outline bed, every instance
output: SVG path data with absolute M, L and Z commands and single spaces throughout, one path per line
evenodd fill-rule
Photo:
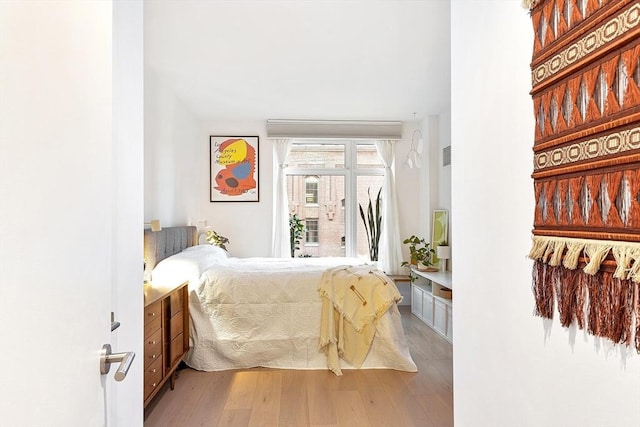
M 235 258 L 216 246 L 198 244 L 196 227 L 168 227 L 156 233 L 145 229 L 145 274 L 151 276 L 154 286 L 167 287 L 189 280 L 190 348 L 185 359 L 187 365 L 197 370 L 212 371 L 258 367 L 297 369 L 330 369 L 339 376 L 344 368 L 392 369 L 413 372 L 418 370 L 411 357 L 396 302 L 401 298 L 394 284 L 382 273 L 356 259 L 337 258 Z M 344 322 L 346 312 L 358 304 L 357 312 L 367 309 L 376 316 L 370 327 L 371 342 L 365 348 L 363 359 L 344 357 L 343 337 L 362 332 L 364 323 L 357 327 L 345 328 L 357 322 Z M 370 287 L 349 290 L 349 283 L 343 291 L 333 285 L 333 278 L 348 276 L 350 281 L 373 280 L 385 295 L 378 305 Z M 351 302 L 352 306 L 345 306 L 342 315 L 338 312 L 337 296 Z M 338 353 L 342 358 L 331 361 L 331 356 Z M 369 298 L 369 306 L 361 303 Z

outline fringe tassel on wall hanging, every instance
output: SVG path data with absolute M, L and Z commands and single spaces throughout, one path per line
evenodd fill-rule
M 560 322 L 563 327 L 568 327 L 575 322 L 578 328 L 596 336 L 606 338 L 616 343 L 634 346 L 640 354 L 640 318 L 638 269 L 640 265 L 640 244 L 624 242 L 607 242 L 535 236 L 530 256 L 534 260 L 533 273 L 533 291 L 535 298 L 534 313 L 538 316 L 550 319 L 554 318 L 554 308 L 557 308 Z M 615 268 L 605 266 L 605 260 L 610 256 L 615 262 Z

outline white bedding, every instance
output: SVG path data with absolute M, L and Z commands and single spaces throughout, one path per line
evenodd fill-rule
M 362 264 L 360 260 L 340 258 L 232 258 L 208 245 L 201 245 L 186 250 L 159 263 L 153 273 L 153 284 L 174 283 L 188 279 L 190 292 L 190 349 L 184 361 L 192 368 L 207 371 L 257 367 L 300 369 L 327 369 L 327 356 L 319 350 L 320 338 L 321 299 L 318 290 L 323 272 L 328 268 L 346 264 L 353 265 Z M 372 346 L 361 368 L 387 368 L 415 372 L 416 366 L 410 355 L 397 307 L 395 303 L 378 322 Z M 341 361 L 342 369 L 352 368 L 348 363 Z

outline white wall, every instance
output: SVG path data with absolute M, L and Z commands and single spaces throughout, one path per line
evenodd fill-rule
M 425 195 L 422 199 L 420 212 L 423 220 L 420 225 L 421 235 L 430 241 L 433 211 L 437 209 L 445 209 L 451 214 L 451 166 L 443 166 L 443 148 L 451 144 L 451 120 L 450 111 L 444 111 L 437 115 L 431 115 L 421 122 L 422 131 L 425 136 L 424 166 L 421 174 Z M 452 246 L 453 224 L 449 217 L 448 243 Z
M 456 426 L 559 426 L 568 427 L 637 426 L 640 419 L 640 356 L 625 347 L 615 347 L 575 329 L 563 329 L 556 320 L 546 322 L 532 315 L 534 301 L 531 290 L 531 262 L 524 257 L 529 250 L 534 204 L 533 186 L 531 178 L 534 123 L 532 103 L 528 93 L 531 87 L 529 66 L 533 41 L 533 31 L 528 12 L 520 7 L 520 1 L 452 1 L 452 203 L 457 243 L 452 247 L 455 259 L 454 362 L 454 404 Z
M 193 213 L 197 212 L 199 204 L 198 189 L 202 184 L 199 179 L 200 160 L 204 160 L 200 153 L 201 144 L 206 146 L 206 141 L 201 141 L 200 123 L 179 98 L 165 85 L 160 77 L 147 67 L 144 75 L 145 97 L 144 115 L 145 129 L 144 183 L 145 187 L 144 208 L 144 222 L 159 218 L 162 226 L 189 225 Z
M 439 126 L 438 153 L 437 157 L 438 181 L 439 195 L 436 209 L 447 209 L 451 214 L 451 165 L 447 166 L 443 166 L 443 149 L 451 144 L 451 119 L 450 110 L 442 113 L 438 116 L 439 120 Z M 449 243 L 451 243 L 452 231 L 450 227 L 449 233 L 450 239 Z
M 399 211 L 401 216 L 400 227 L 400 235 L 403 240 L 411 235 L 415 235 L 429 240 L 430 232 L 430 213 L 432 204 L 431 199 L 437 197 L 437 189 L 433 189 L 431 183 L 437 180 L 437 173 L 432 173 L 430 147 L 433 141 L 430 137 L 433 132 L 437 132 L 437 125 L 435 131 L 430 124 L 430 119 L 425 119 L 418 123 L 406 122 L 403 128 L 403 139 L 396 147 L 396 165 Z M 421 167 L 408 168 L 404 164 L 416 130 L 420 131 L 422 138 Z M 410 258 L 407 245 L 403 245 L 403 253 L 406 260 Z M 437 115 L 429 118 L 437 122 Z

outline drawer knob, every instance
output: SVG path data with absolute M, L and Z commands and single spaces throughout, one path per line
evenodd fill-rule
M 150 339 L 149 344 L 153 345 L 157 343 L 155 342 L 157 341 L 151 340 Z
M 149 315 L 147 316 L 153 317 L 157 314 L 155 312 L 151 312 L 147 314 Z
M 153 383 L 152 386 L 153 387 L 155 388 L 156 387 L 156 383 Z

